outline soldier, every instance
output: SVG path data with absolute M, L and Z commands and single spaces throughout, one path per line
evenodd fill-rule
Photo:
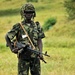
M 32 53 L 26 49 L 24 48 L 23 47 L 24 51 L 20 53 L 18 52 L 20 51 L 15 48 L 15 44 L 13 45 L 12 46 L 12 42 L 16 43 L 15 42 L 14 39 L 16 38 L 17 41 L 23 44 L 28 45 L 32 48 L 31 44 L 27 36 L 24 32 L 20 24 L 20 23 L 16 23 L 18 24 L 13 25 L 12 29 L 7 33 L 5 37 L 7 44 L 10 48 L 12 52 L 18 55 L 18 75 L 30 75 L 28 74 L 29 72 L 29 68 L 30 70 L 31 75 L 40 75 L 40 60 L 38 56 L 37 56 L 33 53 Z M 24 28 L 27 32 L 29 37 L 30 37 L 30 38 L 32 42 L 35 47 L 35 49 L 40 51 L 41 53 L 42 51 L 42 38 L 46 37 L 45 36 L 43 31 L 41 27 L 40 28 L 40 23 L 38 22 L 34 22 L 34 17 L 36 17 L 36 14 L 35 9 L 33 5 L 29 3 L 25 4 L 24 4 L 21 9 L 21 13 L 20 11 L 21 15 L 21 18 L 23 18 L 23 21 L 21 23 Z M 42 58 L 44 57 L 40 54 L 39 56 Z

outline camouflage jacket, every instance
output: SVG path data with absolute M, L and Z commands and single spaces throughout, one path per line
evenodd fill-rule
M 22 20 L 22 24 L 27 32 L 29 36 L 35 47 L 37 47 L 37 41 L 40 37 L 41 39 L 45 37 L 43 30 L 40 26 L 40 23 L 38 22 L 34 23 L 32 20 L 30 23 L 26 23 L 25 19 L 23 22 Z M 29 43 L 29 41 L 24 32 L 20 25 L 20 23 L 16 23 L 18 24 L 13 25 L 13 27 L 7 34 L 11 41 L 12 39 L 12 42 L 15 38 L 16 37 L 17 37 L 17 41 L 22 43 L 27 44 Z

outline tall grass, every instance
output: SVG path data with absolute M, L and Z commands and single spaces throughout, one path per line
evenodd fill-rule
M 75 21 L 72 21 L 70 22 L 66 20 L 66 14 L 63 6 L 64 0 L 58 1 L 54 0 L 50 2 L 49 3 L 45 1 L 46 2 L 32 3 L 35 5 L 37 13 L 36 12 L 37 16 L 37 17 L 33 20 L 38 21 L 41 23 L 41 27 L 43 25 L 45 20 L 51 17 L 56 17 L 57 21 L 56 25 L 52 27 L 49 31 L 45 32 L 46 37 L 43 40 L 43 52 L 47 50 L 49 55 L 51 56 L 50 58 L 46 57 L 45 58 L 46 62 L 47 60 L 47 64 L 45 64 L 42 62 L 41 61 L 42 66 L 41 64 L 42 71 L 41 69 L 42 73 L 42 75 L 75 75 L 75 41 L 74 37 L 75 39 L 75 33 L 74 35 L 75 29 L 74 31 L 75 25 Z M 17 75 L 17 62 L 18 64 L 17 56 L 10 51 L 11 50 L 4 45 L 6 45 L 5 40 L 5 34 L 11 29 L 14 24 L 21 21 L 20 13 L 19 12 L 21 5 L 25 3 L 25 0 L 14 0 L 16 1 L 12 0 L 0 0 L 0 13 L 3 15 L 0 15 L 0 75 Z
M 44 49 L 45 52 L 46 50 L 47 49 L 48 53 L 50 56 L 50 58 L 46 57 L 44 59 L 46 60 L 47 64 L 46 64 L 41 61 L 41 66 L 42 70 L 41 68 L 42 75 L 46 75 L 44 74 L 51 75 L 66 75 L 64 74 L 69 75 L 71 75 L 69 74 L 74 75 L 75 73 L 74 68 L 75 70 L 75 63 L 74 65 L 75 61 L 74 58 L 75 58 L 74 54 L 75 56 L 75 52 L 74 48 L 62 48 L 56 47 L 58 48 L 54 47 L 49 47 L 51 48 L 47 47 L 49 48 L 45 48 Z M 7 47 L 0 49 L 3 51 L 0 51 L 0 75 L 16 75 L 17 73 L 17 62 L 18 64 L 17 60 L 17 56 L 15 54 L 11 53 L 12 52 L 8 49 L 10 48 L 5 48 Z M 2 50 L 5 49 L 4 51 Z
M 15 55 L 10 53 L 12 52 L 8 49 L 10 48 L 6 48 L 5 45 L 0 44 L 0 75 L 13 75 L 11 74 L 15 75 L 17 72 L 17 60 Z

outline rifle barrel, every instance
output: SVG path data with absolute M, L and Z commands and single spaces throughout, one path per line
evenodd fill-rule
M 46 56 L 49 57 L 51 56 L 49 55 L 45 52 L 46 53 L 39 52 L 41 51 L 34 50 L 28 47 L 27 49 L 37 54 L 41 54 Z

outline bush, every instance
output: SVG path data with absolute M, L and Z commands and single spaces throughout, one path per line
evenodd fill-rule
M 28 2 L 38 2 L 38 0 L 25 0 Z
M 64 5 L 68 14 L 68 18 L 71 20 L 75 19 L 75 0 L 65 0 Z
M 50 18 L 46 20 L 43 26 L 43 30 L 46 31 L 50 29 L 51 27 L 55 25 L 56 21 L 56 19 L 54 18 Z

